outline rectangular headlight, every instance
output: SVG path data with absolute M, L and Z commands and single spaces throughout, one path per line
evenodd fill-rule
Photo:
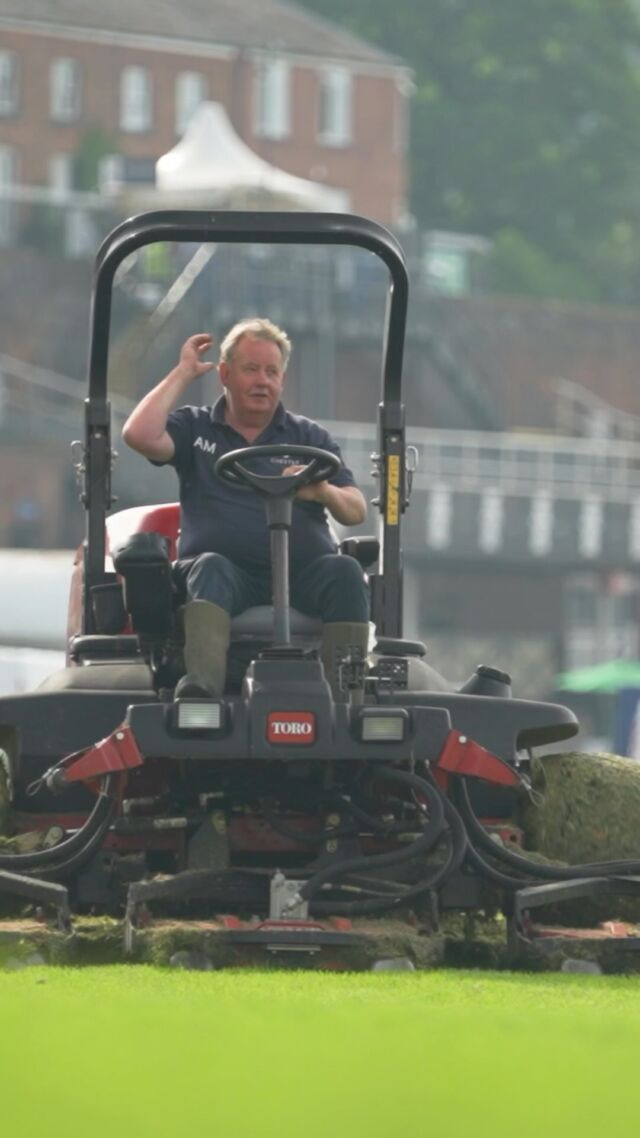
M 405 737 L 408 715 L 404 709 L 390 710 L 375 708 L 361 712 L 361 739 L 365 742 L 401 742 Z
M 176 704 L 176 725 L 179 730 L 212 730 L 219 729 L 222 724 L 222 704 L 214 701 L 184 700 L 178 700 Z

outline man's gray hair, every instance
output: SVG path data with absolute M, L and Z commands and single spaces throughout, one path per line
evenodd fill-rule
M 220 346 L 220 362 L 229 363 L 236 347 L 242 337 L 247 336 L 272 342 L 279 347 L 282 358 L 283 372 L 287 367 L 291 355 L 292 345 L 286 333 L 267 318 L 252 317 L 244 319 L 233 326 L 223 339 Z

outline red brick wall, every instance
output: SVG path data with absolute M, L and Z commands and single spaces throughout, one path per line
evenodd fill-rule
M 99 124 L 112 136 L 116 150 L 129 157 L 156 159 L 175 144 L 174 119 L 174 92 L 176 75 L 183 70 L 197 70 L 208 78 L 210 99 L 224 103 L 237 130 L 251 148 L 271 162 L 292 173 L 349 191 L 353 210 L 390 225 L 407 197 L 406 159 L 393 151 L 393 126 L 397 94 L 395 74 L 362 73 L 354 75 L 353 143 L 345 149 L 320 145 L 315 138 L 319 71 L 313 66 L 292 66 L 292 136 L 277 143 L 254 136 L 253 113 L 254 63 L 240 53 L 236 59 L 194 57 L 185 52 L 157 52 L 147 49 L 65 40 L 61 37 L 4 31 L 0 35 L 0 48 L 16 51 L 21 61 L 21 98 L 19 112 L 14 118 L 0 117 L 0 143 L 15 146 L 20 154 L 21 179 L 28 183 L 46 183 L 50 154 L 63 151 L 74 152 L 88 124 Z M 154 129 L 142 134 L 119 131 L 119 90 L 121 70 L 128 65 L 144 66 L 151 72 L 154 92 Z M 84 74 L 82 122 L 66 125 L 49 121 L 49 63 L 57 56 L 69 56 L 80 61 Z

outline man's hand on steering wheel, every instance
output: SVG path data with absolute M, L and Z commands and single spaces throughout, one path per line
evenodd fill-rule
M 342 465 L 340 458 L 332 452 L 306 445 L 266 444 L 247 447 L 229 452 L 219 458 L 215 465 L 216 475 L 232 485 L 252 488 L 267 498 L 298 498 L 318 502 L 326 508 L 335 520 L 344 525 L 359 525 L 366 515 L 366 502 L 360 490 L 354 485 L 340 487 L 333 484 L 328 480 L 336 474 Z M 292 463 L 285 468 L 281 475 L 264 475 L 250 470 L 243 464 L 254 459 L 273 457 L 282 457 L 288 461 L 289 456 L 309 458 L 307 465 Z
M 302 500 L 319 502 L 322 505 L 328 505 L 327 501 L 329 494 L 329 484 L 327 480 L 319 481 L 298 488 L 295 497 Z M 283 469 L 282 475 L 289 475 L 297 473 L 306 468 L 302 465 L 297 465 L 293 464 Z

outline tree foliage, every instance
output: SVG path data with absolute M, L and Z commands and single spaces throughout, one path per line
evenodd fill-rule
M 631 300 L 640 295 L 634 256 L 640 249 L 640 68 L 640 28 L 634 0 L 483 0 L 395 0 L 350 0 L 347 8 L 338 0 L 303 0 L 305 7 L 344 25 L 410 64 L 416 85 L 412 131 L 412 208 L 421 226 L 479 233 L 497 241 L 495 267 L 498 281 L 518 278 L 524 291 L 540 292 L 555 288 L 564 294 Z

